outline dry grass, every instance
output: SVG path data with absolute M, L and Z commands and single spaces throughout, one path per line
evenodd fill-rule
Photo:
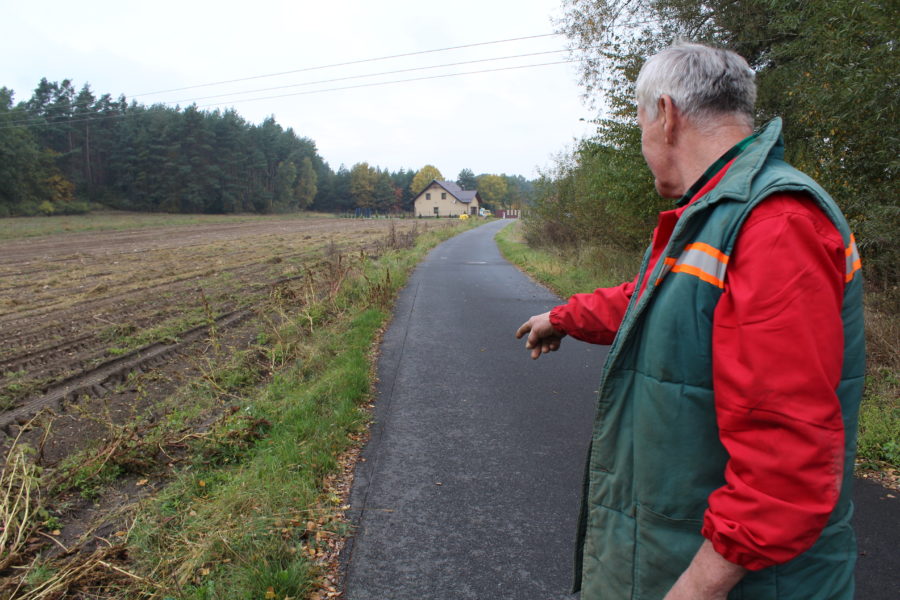
M 157 587 L 151 581 L 132 573 L 115 563 L 124 561 L 126 554 L 125 545 L 116 545 L 97 549 L 88 556 L 74 555 L 55 562 L 54 567 L 47 577 L 26 591 L 21 589 L 21 582 L 8 597 L 20 600 L 59 600 L 72 597 L 73 592 L 84 592 L 78 596 L 84 598 L 113 600 L 118 597 L 117 583 L 135 580 L 150 588 Z
M 38 487 L 37 467 L 24 456 L 25 452 L 16 442 L 7 454 L 0 477 L 0 528 L 0 572 L 15 563 L 22 553 L 28 540 L 36 528 L 36 515 L 40 506 L 40 495 Z
M 20 443 L 22 434 L 45 415 L 42 411 L 29 420 L 13 440 L 7 451 L 0 473 L 0 573 L 16 563 L 26 554 L 26 548 L 39 526 L 39 517 L 43 511 L 40 484 L 40 470 L 31 456 L 35 453 L 34 449 Z M 38 445 L 42 448 L 46 435 Z M 4 588 L 0 582 L 0 592 Z
M 858 447 L 859 461 L 865 467 L 874 467 L 889 472 L 900 471 L 900 342 L 900 317 L 890 308 L 898 304 L 882 292 L 869 292 L 866 301 L 865 315 L 866 325 L 867 361 L 866 391 L 860 412 L 860 426 Z
M 900 373 L 900 316 L 895 312 L 890 312 L 888 303 L 879 301 L 878 294 L 870 292 L 868 295 L 865 310 L 867 356 L 870 363 L 885 368 L 891 369 L 896 373 Z

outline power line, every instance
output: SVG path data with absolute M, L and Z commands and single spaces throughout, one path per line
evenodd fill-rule
M 161 101 L 157 104 L 176 105 L 188 102 L 193 103 L 202 100 L 284 89 L 365 78 L 472 64 L 568 52 L 567 48 L 555 50 L 465 61 L 366 74 L 314 81 L 275 87 L 245 90 L 240 92 L 168 101 Z M 9 122 L 2 125 L 0 129 L 21 125 L 32 125 L 45 126 L 60 123 L 78 123 L 105 118 L 114 118 L 120 115 L 110 115 L 106 117 L 89 117 L 73 120 L 62 115 L 59 122 L 47 122 L 46 117 L 36 116 Z M 448 77 L 519 68 L 527 68 L 534 65 L 525 65 L 521 67 L 507 67 L 478 71 L 448 74 L 436 77 L 413 78 L 382 83 L 386 85 L 442 77 Z M 316 90 L 306 93 L 316 93 L 366 87 L 379 84 L 370 84 L 362 86 L 350 86 L 320 90 Z M 303 93 L 270 96 L 265 98 L 279 98 L 284 96 L 303 95 Z M 260 98 L 236 99 L 232 102 L 252 101 Z M 535 66 L 542 66 L 546 64 L 562 64 L 554 61 L 554 63 L 542 63 Z M 208 106 L 219 106 L 225 102 L 219 102 Z M 570 59 L 562 62 L 572 62 Z
M 157 103 L 170 105 L 174 104 L 193 103 L 201 100 L 298 87 L 356 79 L 424 70 L 471 64 L 565 52 L 571 51 L 572 49 L 555 50 L 459 62 L 366 74 L 264 88 L 246 90 L 222 94 L 168 101 L 162 100 Z M 544 34 L 494 41 L 476 43 L 446 48 L 407 53 L 393 56 L 407 56 L 432 53 L 459 48 L 465 48 L 528 39 L 551 37 L 558 34 Z M 314 70 L 337 66 L 370 62 L 387 59 L 393 57 L 382 57 L 303 69 L 281 73 L 283 74 Z M 45 117 L 36 116 L 9 122 L 3 125 L 15 125 L 32 123 L 46 125 Z M 262 78 L 269 75 L 262 75 L 240 79 L 229 80 L 231 82 L 237 82 Z M 199 87 L 218 85 L 215 83 L 173 89 L 173 91 L 192 89 Z M 137 95 L 161 94 L 163 91 Z
M 420 81 L 506 71 L 557 65 L 576 62 L 573 58 L 559 61 L 478 70 L 465 72 L 444 74 L 390 81 L 354 85 L 261 97 L 236 100 L 230 104 L 253 101 L 278 99 L 278 98 L 317 94 L 354 89 L 401 84 Z M 130 116 L 135 113 L 125 113 L 80 119 L 69 119 L 52 122 L 36 122 L 43 120 L 43 117 L 37 117 L 34 122 L 29 123 L 22 121 L 16 123 L 0 125 L 0 130 L 18 127 L 43 127 L 66 126 L 82 123 L 102 121 Z M 196 107 L 201 109 L 220 106 L 224 103 L 215 103 Z
M 207 83 L 152 92 L 147 92 L 130 96 L 132 98 L 173 92 L 204 87 L 208 87 L 271 77 L 275 77 L 290 74 L 365 63 L 426 54 L 489 45 L 540 38 L 557 36 L 562 34 L 556 33 L 543 34 L 468 44 L 456 46 L 377 57 L 303 68 L 281 72 Z
M 403 69 L 329 79 L 306 82 L 266 88 L 254 89 L 202 97 L 197 97 L 163 102 L 169 104 L 178 104 L 203 100 L 260 92 L 271 91 L 343 81 L 404 73 L 488 62 L 560 53 L 571 51 L 567 49 L 554 50 L 482 59 Z
M 376 82 L 335 88 L 331 88 L 271 96 L 235 100 L 234 103 L 263 100 L 268 100 L 289 97 L 322 93 L 345 90 L 405 83 L 428 80 L 461 76 L 496 72 L 538 67 L 571 63 L 576 61 L 570 59 L 560 61 L 489 69 L 459 73 L 454 73 L 383 82 Z M 223 103 L 215 103 L 201 106 L 197 108 L 206 108 L 215 106 L 219 106 Z

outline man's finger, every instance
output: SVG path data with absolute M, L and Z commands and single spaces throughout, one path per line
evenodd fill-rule
M 527 321 L 517 330 L 515 335 L 516 339 L 520 339 L 524 334 L 531 331 L 531 326 L 530 321 Z

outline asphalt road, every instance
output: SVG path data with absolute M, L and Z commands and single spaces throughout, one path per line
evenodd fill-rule
M 349 511 L 356 531 L 345 552 L 346 568 L 345 597 L 349 600 L 552 600 L 569 598 L 575 529 L 583 464 L 594 411 L 594 397 L 606 349 L 566 339 L 560 353 L 532 362 L 514 332 L 525 319 L 561 301 L 501 258 L 492 236 L 507 223 L 499 220 L 460 235 L 435 248 L 414 273 L 398 300 L 393 322 L 384 336 L 378 368 L 379 384 L 372 434 L 356 473 Z M 858 598 L 868 600 L 899 598 L 897 553 L 898 501 L 878 485 L 857 485 L 861 502 L 856 518 L 860 547 Z

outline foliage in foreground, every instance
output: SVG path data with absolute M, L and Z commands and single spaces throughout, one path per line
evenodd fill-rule
M 557 257 L 565 265 L 587 256 L 602 256 L 610 252 L 635 254 L 647 245 L 656 212 L 672 205 L 656 196 L 642 155 L 634 95 L 634 82 L 645 58 L 676 40 L 685 39 L 732 49 L 745 57 L 756 73 L 758 86 L 757 123 L 763 123 L 776 116 L 784 118 L 787 160 L 817 179 L 831 193 L 847 216 L 861 249 L 867 285 L 866 311 L 868 356 L 867 389 L 860 416 L 859 456 L 864 463 L 896 465 L 900 462 L 900 404 L 897 399 L 900 362 L 896 348 L 898 330 L 900 243 L 900 210 L 896 180 L 900 163 L 895 149 L 900 138 L 900 119 L 897 86 L 900 63 L 897 48 L 894 2 L 839 0 L 825 3 L 791 0 L 712 1 L 682 0 L 564 0 L 565 11 L 557 26 L 569 39 L 573 54 L 580 59 L 582 84 L 592 105 L 603 108 L 594 138 L 580 141 L 570 153 L 563 154 L 540 181 L 541 197 L 526 218 L 523 236 L 532 249 L 523 250 L 528 271 L 534 268 L 534 248 Z M 596 284 L 566 290 L 568 283 L 552 276 L 549 280 L 564 295 L 609 283 L 602 258 Z M 566 269 L 565 279 L 578 279 Z
M 868 359 L 866 391 L 860 410 L 858 449 L 858 463 L 868 468 L 900 469 L 900 353 L 895 344 L 900 329 L 900 319 L 896 314 L 883 311 L 879 305 L 879 292 L 870 290 L 866 308 Z M 517 227 L 507 227 L 497 235 L 498 244 L 505 257 L 563 297 L 621 283 L 634 277 L 640 262 L 640 254 L 609 246 L 538 248 L 530 247 Z
M 579 59 L 586 97 L 603 109 L 594 138 L 578 144 L 572 153 L 561 157 L 555 169 L 544 175 L 544 193 L 527 234 L 530 242 L 552 239 L 633 247 L 644 245 L 658 200 L 653 195 L 649 175 L 641 155 L 633 93 L 634 81 L 645 58 L 680 38 L 731 48 L 746 58 L 756 73 L 758 86 L 757 121 L 762 124 L 777 115 L 784 119 L 787 160 L 817 179 L 830 192 L 846 214 L 857 237 L 868 281 L 884 291 L 894 290 L 894 306 L 900 261 L 900 211 L 896 178 L 900 164 L 896 150 L 900 137 L 900 105 L 897 101 L 900 61 L 897 48 L 896 3 L 882 0 L 833 0 L 825 3 L 800 0 L 711 0 L 564 0 L 565 12 L 557 26 L 569 39 L 573 54 Z

